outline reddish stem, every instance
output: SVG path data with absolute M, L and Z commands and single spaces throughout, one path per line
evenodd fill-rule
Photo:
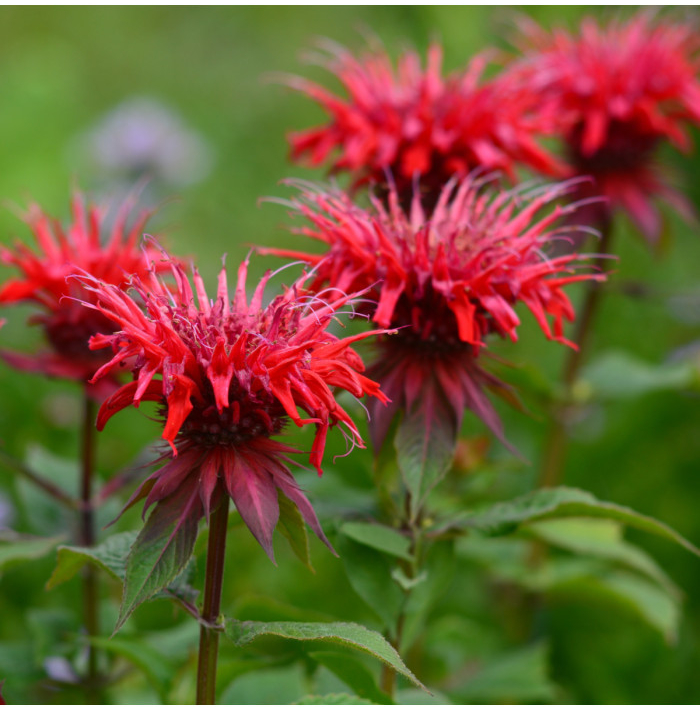
M 200 628 L 200 636 L 196 704 L 215 704 L 217 659 L 220 630 L 216 625 L 219 616 L 222 588 L 229 506 L 229 497 L 224 495 L 221 503 L 212 514 L 210 520 L 203 607 L 201 617 L 205 621 Z
M 96 539 L 94 513 L 92 502 L 92 491 L 95 463 L 95 403 L 85 392 L 84 401 L 81 454 L 82 465 L 80 487 L 80 497 L 81 503 L 78 540 L 80 545 L 89 547 L 94 545 Z M 83 601 L 85 630 L 89 638 L 96 637 L 99 633 L 98 610 L 98 593 L 96 569 L 92 564 L 87 564 L 83 571 Z M 99 683 L 97 649 L 89 643 L 86 682 L 88 700 L 92 703 L 98 701 L 97 688 Z
M 559 484 L 563 476 L 568 447 L 567 420 L 570 414 L 574 386 L 578 378 L 581 367 L 588 352 L 595 319 L 602 297 L 602 283 L 591 280 L 588 284 L 573 340 L 578 345 L 578 349 L 569 351 L 564 367 L 562 378 L 564 403 L 556 408 L 548 434 L 539 483 L 539 487 L 553 487 Z M 594 264 L 604 274 L 607 270 L 609 261 L 610 245 L 612 234 L 611 222 L 607 221 L 601 228 L 601 237 L 598 250 L 599 257 Z

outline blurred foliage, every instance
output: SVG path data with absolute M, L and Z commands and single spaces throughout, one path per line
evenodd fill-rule
M 0 197 L 23 207 L 31 198 L 59 217 L 66 217 L 71 184 L 102 194 L 110 185 L 83 157 L 83 137 L 121 102 L 143 95 L 163 103 L 211 147 L 212 169 L 202 181 L 174 190 L 154 180 L 147 190 L 152 199 L 165 200 L 153 227 L 176 252 L 194 256 L 206 280 L 214 278 L 223 252 L 234 265 L 255 245 L 295 244 L 283 207 L 257 202 L 262 196 L 286 196 L 283 177 L 323 178 L 322 173 L 289 165 L 284 134 L 322 119 L 312 103 L 265 78 L 278 71 L 300 73 L 326 82 L 325 71 L 300 61 L 319 36 L 359 48 L 367 31 L 379 36 L 393 56 L 408 43 L 423 51 L 433 37 L 444 43 L 446 68 L 454 69 L 491 44 L 506 50 L 519 12 L 548 25 L 575 24 L 586 11 L 609 17 L 628 10 L 571 6 L 512 9 L 483 7 L 285 7 L 262 8 L 108 7 L 7 7 L 0 10 L 0 164 Z M 471 536 L 439 554 L 423 591 L 434 601 L 427 626 L 417 627 L 403 660 L 445 702 L 700 703 L 700 561 L 678 545 L 631 529 L 624 539 L 614 521 L 599 529 L 598 543 L 582 547 L 575 530 L 540 521 L 528 534 L 554 545 L 551 577 L 522 588 L 525 538 L 490 539 Z M 652 253 L 623 219 L 614 234 L 619 259 L 594 334 L 595 353 L 579 385 L 580 401 L 565 483 L 668 523 L 687 539 L 700 544 L 700 401 L 697 395 L 699 356 L 691 344 L 700 337 L 700 234 L 669 209 L 664 253 Z M 383 631 L 401 599 L 401 546 L 387 556 L 368 545 L 365 525 L 375 507 L 370 451 L 356 450 L 345 459 L 339 435 L 330 442 L 324 476 L 299 472 L 328 531 L 341 516 L 353 518 L 335 531 L 336 558 L 311 536 L 312 574 L 277 533 L 275 568 L 234 515 L 231 522 L 223 605 L 227 614 L 251 622 L 341 620 Z M 10 504 L 11 527 L 21 536 L 0 537 L 0 679 L 7 678 L 2 693 L 9 703 L 82 701 L 71 679 L 85 664 L 84 642 L 78 633 L 78 578 L 44 590 L 56 564 L 55 546 L 73 532 L 67 511 L 1 466 L 0 488 Z M 518 384 L 528 415 L 498 404 L 510 439 L 529 463 L 517 459 L 497 442 L 483 446 L 484 426 L 466 416 L 462 463 L 434 492 L 431 503 L 437 517 L 447 510 L 470 510 L 477 502 L 507 500 L 532 490 L 546 427 L 547 400 L 555 389 L 564 349 L 545 340 L 527 315 L 519 344 L 494 343 L 494 350 L 511 364 L 501 376 Z M 169 600 L 157 599 L 135 611 L 115 640 L 107 640 L 119 613 L 120 583 L 101 573 L 103 644 L 119 679 L 105 699 L 113 703 L 188 702 L 192 700 L 197 623 Z M 221 642 L 220 700 L 238 703 L 291 702 L 358 703 L 377 696 L 375 660 L 339 662 L 326 645 L 297 649 L 277 639 L 245 649 Z M 74 386 L 1 368 L 0 441 L 10 454 L 29 461 L 61 488 L 73 484 L 80 402 Z M 102 477 L 149 459 L 147 449 L 159 435 L 146 406 L 113 419 L 98 441 Z M 664 155 L 695 204 L 700 206 L 699 153 L 684 157 L 669 150 Z M 31 349 L 38 335 L 23 326 L 30 309 L 14 307 L 1 334 L 3 346 Z M 10 209 L 0 211 L 0 241 L 28 237 L 23 225 Z M 140 529 L 139 511 L 131 509 L 108 533 Z M 106 525 L 120 510 L 116 500 L 104 508 L 99 522 Z M 368 572 L 348 583 L 343 569 L 360 564 Z M 253 277 L 279 262 L 254 257 Z M 404 683 L 399 700 L 426 702 Z M 203 563 L 192 569 L 192 586 L 202 588 Z M 31 563 L 17 563 L 21 545 Z M 292 431 L 290 435 L 301 447 L 309 442 Z

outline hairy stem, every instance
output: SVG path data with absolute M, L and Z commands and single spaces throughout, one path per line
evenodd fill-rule
M 587 284 L 584 300 L 573 339 L 579 348 L 569 350 L 562 374 L 562 384 L 564 403 L 556 407 L 547 436 L 538 487 L 554 487 L 561 482 L 566 461 L 568 446 L 568 420 L 570 416 L 573 397 L 573 389 L 579 375 L 581 367 L 588 353 L 595 320 L 601 302 L 604 283 L 591 280 Z M 611 223 L 609 219 L 601 228 L 601 237 L 595 267 L 604 274 L 608 267 L 612 234 Z
M 201 625 L 197 679 L 196 704 L 215 704 L 217 659 L 220 630 L 216 625 L 220 611 L 229 505 L 229 497 L 224 495 L 221 503 L 211 515 L 210 521 L 203 606 L 201 617 L 206 622 Z
M 92 491 L 95 463 L 95 403 L 85 392 L 84 397 L 83 422 L 81 446 L 81 466 L 80 498 L 81 502 L 78 539 L 80 545 L 88 547 L 93 546 L 96 540 L 94 512 L 92 504 Z M 83 604 L 85 629 L 88 637 L 95 637 L 99 634 L 98 611 L 98 593 L 96 569 L 92 564 L 87 564 L 83 570 Z M 89 703 L 99 702 L 98 689 L 99 684 L 97 650 L 91 643 L 88 647 L 88 657 L 86 683 L 86 688 Z

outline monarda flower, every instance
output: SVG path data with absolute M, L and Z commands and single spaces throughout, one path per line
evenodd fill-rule
M 595 177 L 595 183 L 583 185 L 578 196 L 603 195 L 609 200 L 589 206 L 591 220 L 596 227 L 605 226 L 613 209 L 625 210 L 650 242 L 657 242 L 663 225 L 653 198 L 661 196 L 686 215 L 693 212 L 681 195 L 667 184 L 655 160 L 656 149 L 666 140 L 685 151 L 691 149 L 687 126 L 700 124 L 700 86 L 697 75 L 700 64 L 700 42 L 696 30 L 690 25 L 671 24 L 644 13 L 624 22 L 617 22 L 601 28 L 592 18 L 584 21 L 578 36 L 560 29 L 548 34 L 533 23 L 525 25 L 526 45 L 524 58 L 514 64 L 508 73 L 513 81 L 519 81 L 537 96 L 543 121 L 565 141 L 572 172 Z
M 90 344 L 95 350 L 111 346 L 114 357 L 95 374 L 96 381 L 120 369 L 124 361 L 132 361 L 133 381 L 123 386 L 101 405 L 97 423 L 100 430 L 116 412 L 145 400 L 158 402 L 164 423 L 162 437 L 173 449 L 159 461 L 168 460 L 137 489 L 127 506 L 145 498 L 144 514 L 155 503 L 150 519 L 174 516 L 177 528 L 192 527 L 229 495 L 245 523 L 272 559 L 272 536 L 280 514 L 278 492 L 294 504 L 318 537 L 328 545 L 313 508 L 290 473 L 288 456 L 296 450 L 275 439 L 289 420 L 301 427 L 308 424 L 317 427 L 309 459 L 320 474 L 328 428 L 340 424 L 351 445 L 364 445 L 351 416 L 336 402 L 334 389 L 346 390 L 358 398 L 366 394 L 387 402 L 378 385 L 363 375 L 364 364 L 350 345 L 372 333 L 337 339 L 326 328 L 350 297 L 340 298 L 330 305 L 303 289 L 304 277 L 264 307 L 263 294 L 269 275 L 262 278 L 248 303 L 245 290 L 248 261 L 239 267 L 234 299 L 229 301 L 225 268 L 220 274 L 216 299 L 210 302 L 198 272 L 193 273 L 194 292 L 184 270 L 174 262 L 170 264 L 177 286 L 173 293 L 153 271 L 145 282 L 134 276 L 131 286 L 146 304 L 145 312 L 130 295 L 114 285 L 83 279 L 94 298 L 93 310 L 114 322 L 119 331 L 109 336 L 95 335 Z
M 113 332 L 113 324 L 97 311 L 84 308 L 78 301 L 91 297 L 79 282 L 67 277 L 86 272 L 101 280 L 121 288 L 126 285 L 131 274 L 143 274 L 145 270 L 143 255 L 138 243 L 151 212 L 142 211 L 128 224 L 133 207 L 132 201 L 125 201 L 111 227 L 106 228 L 106 210 L 86 203 L 84 196 L 76 192 L 72 201 L 72 221 L 66 228 L 36 205 L 30 205 L 25 218 L 39 247 L 36 252 L 20 241 L 12 248 L 0 246 L 0 261 L 19 270 L 21 275 L 6 282 L 0 289 L 0 304 L 33 303 L 42 311 L 30 319 L 30 323 L 42 325 L 50 348 L 33 356 L 2 350 L 0 354 L 12 367 L 73 380 L 86 384 L 105 360 L 104 353 L 90 350 L 88 342 L 92 334 Z M 99 388 L 90 387 L 91 394 L 100 398 L 114 388 L 114 381 L 106 381 Z
M 505 385 L 481 368 L 479 359 L 490 333 L 516 340 L 520 319 L 514 308 L 520 302 L 529 309 L 548 338 L 571 345 L 564 336 L 564 320 L 572 320 L 575 312 L 563 286 L 582 280 L 603 278 L 599 274 L 575 272 L 582 262 L 577 253 L 548 258 L 545 251 L 562 233 L 555 226 L 559 219 L 573 211 L 576 206 L 556 207 L 541 215 L 539 211 L 576 186 L 576 182 L 547 187 L 528 195 L 521 192 L 488 191 L 485 180 L 466 179 L 460 183 L 453 181 L 444 188 L 430 218 L 426 219 L 419 199 L 415 197 L 409 215 L 400 206 L 397 190 L 391 189 L 387 206 L 374 196 L 370 210 L 362 209 L 341 191 L 326 191 L 306 183 L 296 183 L 302 194 L 288 203 L 311 223 L 299 232 L 325 243 L 329 249 L 320 255 L 270 248 L 266 252 L 303 259 L 315 266 L 313 288 L 331 287 L 343 292 L 368 288 L 375 305 L 365 307 L 378 326 L 397 329 L 397 334 L 380 337 L 377 361 L 368 374 L 378 380 L 391 402 L 384 410 L 373 405 L 371 430 L 376 451 L 381 447 L 395 413 L 404 410 L 404 420 L 414 420 L 420 436 L 444 435 L 453 447 L 466 407 L 476 413 L 501 438 L 503 434 L 500 421 L 483 388 L 504 391 Z
M 289 135 L 293 160 L 304 160 L 314 167 L 329 161 L 334 173 L 344 171 L 350 173 L 355 187 L 369 181 L 383 186 L 390 175 L 404 204 L 409 204 L 417 179 L 423 193 L 425 206 L 432 207 L 442 187 L 453 176 L 465 176 L 474 169 L 499 170 L 514 179 L 516 164 L 526 165 L 539 172 L 554 173 L 559 169 L 556 162 L 536 142 L 539 129 L 530 92 L 506 81 L 481 82 L 480 77 L 487 63 L 486 56 L 477 56 L 465 70 L 447 77 L 442 76 L 442 50 L 437 44 L 429 48 L 425 70 L 416 52 L 407 52 L 400 57 L 395 72 L 387 55 L 378 49 L 358 59 L 341 46 L 329 45 L 328 70 L 335 73 L 345 90 L 347 97 L 337 96 L 315 83 L 295 77 L 286 80 L 287 84 L 311 97 L 330 115 L 326 125 Z

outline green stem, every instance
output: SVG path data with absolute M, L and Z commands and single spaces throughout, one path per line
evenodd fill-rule
M 82 462 L 80 488 L 80 498 L 81 502 L 78 538 L 80 545 L 88 547 L 95 545 L 96 538 L 94 512 L 92 501 L 92 490 L 95 466 L 95 419 L 96 411 L 94 402 L 85 391 L 84 400 L 81 457 Z M 89 638 L 97 637 L 99 633 L 98 610 L 98 593 L 96 569 L 91 563 L 83 568 L 83 602 L 85 630 Z M 91 643 L 88 647 L 86 690 L 89 704 L 99 702 L 98 687 L 99 683 L 97 650 Z
M 413 560 L 405 565 L 404 570 L 410 578 L 415 579 L 420 573 L 421 560 L 423 541 L 422 525 L 420 515 L 413 521 L 410 506 L 410 494 L 407 493 L 405 501 L 403 527 L 410 531 L 412 543 L 409 551 Z M 402 609 L 397 619 L 395 636 L 391 640 L 392 645 L 400 654 L 404 629 L 407 618 L 406 608 L 413 590 L 406 589 Z M 394 668 L 383 664 L 380 682 L 380 689 L 393 700 L 395 699 L 396 683 L 397 674 Z
M 201 616 L 203 621 L 200 630 L 200 637 L 196 700 L 196 704 L 215 704 L 217 659 L 220 630 L 216 625 L 219 617 L 222 588 L 229 506 L 228 496 L 223 496 L 223 500 L 211 516 L 210 520 L 203 607 Z
M 564 402 L 555 408 L 546 441 L 539 483 L 539 488 L 553 487 L 559 484 L 562 480 L 568 449 L 568 423 L 571 415 L 574 396 L 574 387 L 578 379 L 581 367 L 588 353 L 595 320 L 602 299 L 603 283 L 592 280 L 588 282 L 573 341 L 577 344 L 579 348 L 569 350 L 562 374 L 562 383 Z M 595 263 L 596 268 L 604 274 L 608 269 L 610 249 L 612 235 L 611 221 L 607 221 L 601 228 L 601 237 L 597 251 L 599 255 Z

